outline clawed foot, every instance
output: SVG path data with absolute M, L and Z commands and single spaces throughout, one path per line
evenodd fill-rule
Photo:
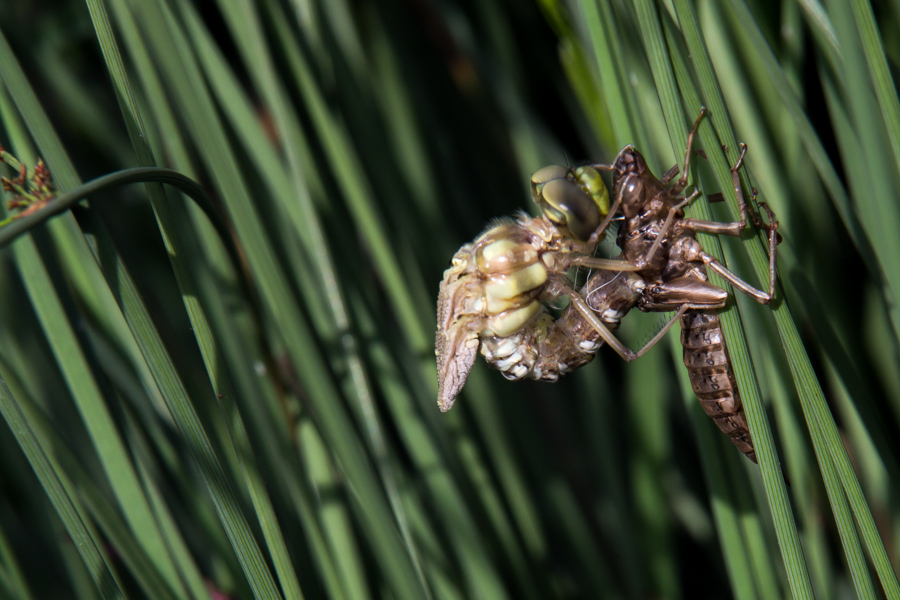
M 777 231 L 779 223 L 775 218 L 774 212 L 770 208 L 766 202 L 760 202 L 759 207 L 767 214 L 767 222 L 760 218 L 760 215 L 751 209 L 749 211 L 750 218 L 754 225 L 759 228 L 764 230 L 769 234 L 775 231 L 776 239 L 776 244 L 780 244 L 783 238 Z

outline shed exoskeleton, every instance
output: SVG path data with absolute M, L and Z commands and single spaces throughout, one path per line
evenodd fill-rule
M 708 281 L 706 269 L 711 269 L 741 291 L 760 303 L 769 304 L 775 294 L 777 226 L 773 213 L 763 202 L 760 207 L 767 212 L 768 222 L 764 223 L 744 199 L 738 174 L 747 148 L 742 144 L 739 158 L 731 170 L 734 188 L 739 202 L 740 220 L 726 223 L 685 218 L 683 209 L 697 194 L 686 197 L 681 194 L 686 186 L 693 139 L 706 110 L 702 109 L 689 135 L 682 177 L 669 186 L 678 169 L 671 170 L 660 180 L 653 175 L 641 154 L 631 146 L 626 146 L 619 154 L 613 166 L 613 190 L 616 200 L 613 211 L 620 209 L 625 219 L 617 240 L 625 259 L 638 267 L 637 275 L 646 282 L 637 305 L 643 311 L 677 311 L 663 332 L 679 319 L 682 325 L 683 361 L 689 373 L 693 388 L 706 412 L 748 458 L 756 462 L 755 452 L 717 311 L 725 306 L 728 292 Z M 694 237 L 697 232 L 738 236 L 748 226 L 748 219 L 768 232 L 770 260 L 768 290 L 764 291 L 747 284 L 706 251 Z M 647 350 L 647 345 L 641 352 L 625 358 L 631 360 Z

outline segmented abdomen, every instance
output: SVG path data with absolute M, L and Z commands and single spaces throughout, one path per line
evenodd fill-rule
M 596 331 L 570 303 L 557 319 L 544 311 L 514 334 L 506 337 L 486 337 L 481 339 L 481 351 L 489 365 L 501 371 L 506 378 L 514 380 L 525 378 L 547 381 L 555 381 L 560 377 L 592 361 L 603 341 Z M 634 307 L 638 296 L 632 288 L 636 276 L 618 272 L 599 270 L 592 276 L 581 290 L 588 304 L 611 332 L 618 328 L 621 318 Z
M 698 397 L 704 410 L 716 423 L 721 430 L 731 438 L 735 446 L 756 464 L 756 457 L 749 429 L 717 313 L 712 311 L 689 310 L 681 317 L 682 331 L 681 338 L 684 349 L 684 363 L 688 370 L 693 390 Z

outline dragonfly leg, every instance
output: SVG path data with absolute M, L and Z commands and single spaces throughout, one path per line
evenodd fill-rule
M 695 137 L 701 122 L 708 112 L 705 107 L 701 107 L 700 112 L 689 133 L 685 155 L 684 164 L 681 178 L 679 178 L 671 189 L 672 193 L 678 193 L 686 187 L 689 175 L 689 166 Z M 668 172 L 665 174 L 668 176 Z
M 573 290 L 569 295 L 571 302 L 582 316 L 600 336 L 603 341 L 611 347 L 618 354 L 627 361 L 635 360 L 638 356 L 626 346 L 606 327 L 580 294 Z
M 603 236 L 614 218 L 622 202 L 622 193 L 620 189 L 608 213 L 595 232 L 591 235 L 588 243 L 594 247 L 602 241 Z
M 769 233 L 769 297 L 774 296 L 775 290 L 776 269 L 775 264 L 776 249 L 781 237 L 777 232 L 778 222 L 774 219 L 774 214 L 767 203 L 760 203 L 760 206 L 767 214 L 769 224 L 766 228 Z
M 689 306 L 681 306 L 663 328 L 635 354 L 636 358 L 642 356 L 661 340 L 663 337 L 671 328 L 684 314 L 688 310 Z
M 728 281 L 735 287 L 762 304 L 769 304 L 774 297 L 775 291 L 775 271 L 774 262 L 770 263 L 769 284 L 769 288 L 768 292 L 758 289 L 744 281 L 731 271 L 722 265 L 715 257 L 704 252 L 699 256 L 707 266 L 709 268 Z
M 769 288 L 767 293 L 751 286 L 729 271 L 714 258 L 708 255 L 701 257 L 711 268 L 745 293 L 762 303 L 769 304 L 775 292 L 777 244 L 781 241 L 777 232 L 778 223 L 773 212 L 766 203 L 759 203 L 759 208 L 766 212 L 767 222 L 763 221 L 760 217 L 745 200 L 740 182 L 739 173 L 748 146 L 742 143 L 739 158 L 731 170 L 734 188 L 739 206 L 740 220 L 728 223 L 724 223 L 692 219 L 683 219 L 678 222 L 679 226 L 698 232 L 739 236 L 746 227 L 748 218 L 756 226 L 766 231 L 768 235 L 769 255 Z
M 675 314 L 658 333 L 637 352 L 632 351 L 617 338 L 613 334 L 602 322 L 580 294 L 573 290 L 569 299 L 581 315 L 610 347 L 625 360 L 630 362 L 639 358 L 652 348 L 655 344 L 659 342 L 684 313 L 688 309 L 687 305 L 680 307 Z
M 574 289 L 569 281 L 562 277 L 554 277 L 548 280 L 545 290 L 545 299 L 563 296 L 568 296 L 571 303 L 586 322 L 595 330 L 602 340 L 620 355 L 624 359 L 629 362 L 639 357 L 622 343 L 602 321 L 599 314 L 602 310 L 598 311 L 590 306 L 580 292 Z
M 680 167 L 676 164 L 671 167 L 660 179 L 660 183 L 664 186 L 668 185 L 671 180 L 680 172 Z
M 646 312 L 665 312 L 680 308 L 706 310 L 724 308 L 728 295 L 725 290 L 707 281 L 701 280 L 693 276 L 683 276 L 666 282 L 650 285 L 645 288 L 639 302 L 639 308 Z
M 612 271 L 638 271 L 641 267 L 629 261 L 621 259 L 604 259 L 586 256 L 576 256 L 571 259 L 572 266 L 581 266 Z
M 696 219 L 682 219 L 680 225 L 696 232 L 701 232 L 713 234 L 724 234 L 738 237 L 746 227 L 748 214 L 752 222 L 758 226 L 763 226 L 757 215 L 745 200 L 740 182 L 739 171 L 742 165 L 747 149 L 746 144 L 741 143 L 739 158 L 731 169 L 733 185 L 738 202 L 740 219 L 734 222 L 726 223 Z
M 739 173 L 747 148 L 746 144 L 740 144 L 741 151 L 738 160 L 731 169 L 733 185 L 738 202 L 740 219 L 736 221 L 726 223 L 687 218 L 679 221 L 679 225 L 693 231 L 714 234 L 723 234 L 738 237 L 746 227 L 748 218 L 756 226 L 768 232 L 770 238 L 774 238 L 777 244 L 780 240 L 776 232 L 779 223 L 774 219 L 774 214 L 765 203 L 760 203 L 760 207 L 767 212 L 768 222 L 764 222 L 752 207 L 745 200 L 740 182 Z
M 669 231 L 675 223 L 677 215 L 691 202 L 699 195 L 699 191 L 695 191 L 694 193 L 686 197 L 678 204 L 670 208 L 666 219 L 656 238 L 648 251 L 641 257 L 632 262 L 639 268 L 636 270 L 641 270 L 649 264 L 655 255 L 661 245 L 662 241 L 667 238 Z

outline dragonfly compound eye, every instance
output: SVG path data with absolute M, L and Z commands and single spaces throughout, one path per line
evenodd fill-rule
M 599 210 L 602 217 L 606 217 L 609 211 L 609 191 L 598 170 L 589 166 L 585 166 L 574 169 L 573 174 L 576 180 L 582 188 L 591 198 Z
M 597 170 L 591 167 L 580 167 L 574 170 L 559 166 L 551 166 L 539 170 L 532 178 L 532 192 L 534 200 L 541 208 L 544 215 L 549 221 L 568 232 L 579 241 L 587 241 L 609 211 L 609 195 L 608 190 Z

